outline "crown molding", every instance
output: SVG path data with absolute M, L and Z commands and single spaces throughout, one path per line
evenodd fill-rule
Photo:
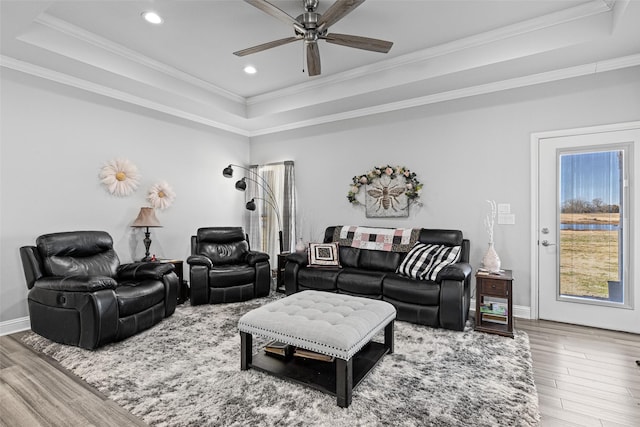
M 194 76 L 148 57 L 140 53 L 92 33 L 63 20 L 50 15 L 46 13 L 41 13 L 34 21 L 34 22 L 64 34 L 112 53 L 139 64 L 210 92 L 235 102 L 245 105 L 246 101 L 244 97 L 219 87 Z
M 69 75 L 3 55 L 0 55 L 0 66 L 19 71 L 24 73 L 83 90 L 164 113 L 215 128 L 244 136 L 250 136 L 246 130 L 217 121 L 173 107 L 124 92 Z
M 592 0 L 592 1 L 570 8 L 489 31 L 422 50 L 375 63 L 332 75 L 267 93 L 246 98 L 247 107 L 283 98 L 299 96 L 305 92 L 359 79 L 365 76 L 386 71 L 413 64 L 428 61 L 435 58 L 525 34 L 597 15 L 603 13 L 609 12 L 614 8 L 615 0 Z
M 444 92 L 376 106 L 353 110 L 346 112 L 318 117 L 312 119 L 290 123 L 283 125 L 249 132 L 249 136 L 253 137 L 293 130 L 300 128 L 356 118 L 437 103 L 497 92 L 540 84 L 631 67 L 640 65 L 640 53 L 629 56 L 556 70 L 480 85 Z
M 389 112 L 447 101 L 524 87 L 625 68 L 640 66 L 640 54 L 628 56 L 571 67 L 449 91 L 339 113 L 315 117 L 311 119 L 287 123 L 283 125 L 250 130 L 252 121 L 246 118 L 247 127 L 241 128 L 214 120 L 121 91 L 71 76 L 3 55 L 0 58 L 0 66 L 8 68 L 66 85 L 182 118 L 194 122 L 247 137 L 253 137 L 293 130 L 301 128 Z

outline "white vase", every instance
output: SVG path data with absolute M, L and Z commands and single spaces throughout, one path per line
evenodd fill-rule
M 485 269 L 491 272 L 497 272 L 500 270 L 501 262 L 499 257 L 494 247 L 494 243 L 490 242 L 487 250 L 482 260 L 483 266 Z

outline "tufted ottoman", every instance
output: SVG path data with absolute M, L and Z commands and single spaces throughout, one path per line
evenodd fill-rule
M 347 408 L 352 401 L 352 391 L 385 354 L 393 352 L 393 330 L 396 311 L 392 305 L 383 301 L 319 291 L 306 290 L 270 303 L 246 313 L 238 322 L 241 338 L 241 370 L 253 368 L 310 386 L 336 396 L 338 405 Z M 300 358 L 278 359 L 260 353 L 252 355 L 252 338 L 254 334 L 291 345 L 334 357 L 333 363 Z M 384 343 L 373 342 L 372 338 L 384 328 Z

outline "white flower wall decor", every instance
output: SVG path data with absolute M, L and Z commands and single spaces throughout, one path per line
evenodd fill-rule
M 139 184 L 140 175 L 136 166 L 127 159 L 115 159 L 108 162 L 103 166 L 99 175 L 102 184 L 106 187 L 110 194 L 121 197 L 127 196 L 136 190 Z
M 149 189 L 147 199 L 150 203 L 152 207 L 164 210 L 165 209 L 172 205 L 176 195 L 170 185 L 166 181 L 162 181 L 155 184 Z

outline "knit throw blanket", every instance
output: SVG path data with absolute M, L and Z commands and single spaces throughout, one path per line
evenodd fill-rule
M 395 252 L 409 252 L 417 240 L 421 229 L 417 228 L 380 228 L 353 226 L 337 226 L 334 231 L 333 241 L 338 243 L 342 246 L 348 246 L 361 249 L 376 250 Z

